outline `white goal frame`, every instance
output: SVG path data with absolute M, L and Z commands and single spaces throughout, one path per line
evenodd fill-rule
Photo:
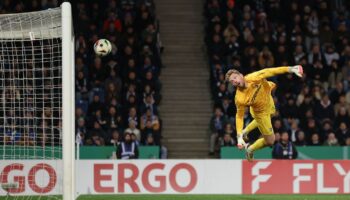
M 62 160 L 58 161 L 60 165 L 63 177 L 60 177 L 62 180 L 59 193 L 62 194 L 63 200 L 72 200 L 76 199 L 77 195 L 75 191 L 76 186 L 75 181 L 76 172 L 75 161 L 75 96 L 74 78 L 75 80 L 74 49 L 74 33 L 72 19 L 72 10 L 70 2 L 65 2 L 61 4 L 60 9 L 51 9 L 51 13 L 58 14 L 60 11 L 61 15 L 54 15 L 56 21 L 49 24 L 51 15 L 48 15 L 48 18 L 42 18 L 41 13 L 37 14 L 34 22 L 28 20 L 28 23 L 17 23 L 16 14 L 6 14 L 14 19 L 14 23 L 9 23 L 5 20 L 6 27 L 1 29 L 0 36 L 1 39 L 13 41 L 43 40 L 53 38 L 61 38 L 62 78 L 62 105 L 61 109 L 62 115 L 62 132 L 60 135 L 62 142 Z M 1 185 L 1 187 L 17 187 L 17 184 L 7 184 Z M 21 16 L 29 16 L 33 13 L 20 13 Z M 43 11 L 50 14 L 50 9 Z M 33 197 L 27 197 L 27 199 L 31 199 Z M 19 197 L 20 200 L 25 198 Z
M 71 4 L 67 2 L 63 2 L 61 6 L 62 14 L 62 95 L 63 93 L 62 102 L 62 115 L 63 139 L 62 143 L 63 169 L 63 200 L 75 200 L 75 125 L 74 121 L 75 115 L 75 99 L 74 80 L 75 76 L 74 61 L 74 41 L 73 32 L 72 13 Z

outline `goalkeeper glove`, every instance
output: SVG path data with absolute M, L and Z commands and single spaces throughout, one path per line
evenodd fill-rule
M 245 149 L 247 145 L 243 138 L 243 135 L 241 134 L 239 135 L 237 135 L 237 146 L 241 151 L 244 147 Z
M 295 74 L 300 77 L 302 77 L 303 73 L 303 67 L 300 65 L 294 65 L 296 66 L 291 66 L 290 68 L 290 72 Z

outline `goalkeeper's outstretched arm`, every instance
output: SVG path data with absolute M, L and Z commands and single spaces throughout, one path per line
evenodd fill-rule
M 302 77 L 303 73 L 303 69 L 301 65 L 296 65 L 294 66 L 285 66 L 273 68 L 269 68 L 258 71 L 254 73 L 255 75 L 261 79 L 267 78 L 281 74 L 288 73 L 293 73 L 300 77 Z
M 240 135 L 241 134 L 243 129 L 244 121 L 245 106 L 241 106 L 236 104 L 237 109 L 236 118 L 236 125 L 237 135 Z
M 239 105 L 237 105 L 236 121 L 237 139 L 237 147 L 240 149 L 242 149 L 246 147 L 247 146 L 243 138 L 242 132 L 243 128 L 243 124 L 244 124 L 243 120 L 245 111 L 245 106 Z

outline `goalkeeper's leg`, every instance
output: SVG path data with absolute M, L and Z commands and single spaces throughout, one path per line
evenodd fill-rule
M 245 142 L 248 142 L 249 138 L 248 140 L 248 134 L 252 131 L 258 127 L 258 125 L 255 119 L 249 123 L 242 131 L 242 135 Z
M 237 135 L 237 147 L 240 149 L 247 148 L 248 144 L 246 143 L 249 141 L 248 134 L 256 128 L 258 127 L 258 123 L 256 119 L 255 120 L 256 116 L 252 108 L 250 106 L 250 112 L 254 119 L 242 130 L 242 132 Z M 258 116 L 260 118 L 265 120 L 258 120 L 262 123 L 267 124 L 267 127 L 261 129 L 264 129 L 264 132 L 260 131 L 263 135 L 265 133 L 270 134 L 270 127 L 272 129 L 271 121 L 270 116 L 273 116 L 276 111 L 274 103 L 272 96 L 270 96 L 270 103 L 271 107 L 267 119 L 265 115 L 264 114 L 263 117 Z M 272 130 L 272 135 L 273 135 L 273 131 Z
M 275 140 L 275 135 L 274 135 L 270 117 L 270 115 L 266 115 L 264 116 L 260 116 L 256 118 L 256 120 L 259 129 L 262 134 L 263 137 L 255 141 L 253 144 L 246 148 L 246 157 L 248 161 L 252 161 L 253 159 L 253 152 L 257 150 L 261 149 L 267 146 L 271 146 L 274 144 Z

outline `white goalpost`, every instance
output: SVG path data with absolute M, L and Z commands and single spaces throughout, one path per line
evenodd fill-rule
M 63 88 L 62 86 L 63 94 L 63 133 L 68 133 L 63 135 L 63 168 L 64 172 L 63 183 L 63 200 L 71 200 L 75 199 L 75 155 L 75 139 L 74 112 L 75 114 L 74 106 L 75 101 L 74 78 L 75 80 L 74 71 L 74 42 L 72 20 L 72 16 L 71 5 L 67 2 L 62 4 L 62 61 L 63 75 Z
M 75 140 L 74 107 L 75 101 L 74 92 L 74 41 L 71 5 L 67 1 L 57 8 L 34 12 L 0 15 L 0 146 L 0 198 L 19 199 L 57 199 L 72 200 L 76 198 L 75 189 Z

